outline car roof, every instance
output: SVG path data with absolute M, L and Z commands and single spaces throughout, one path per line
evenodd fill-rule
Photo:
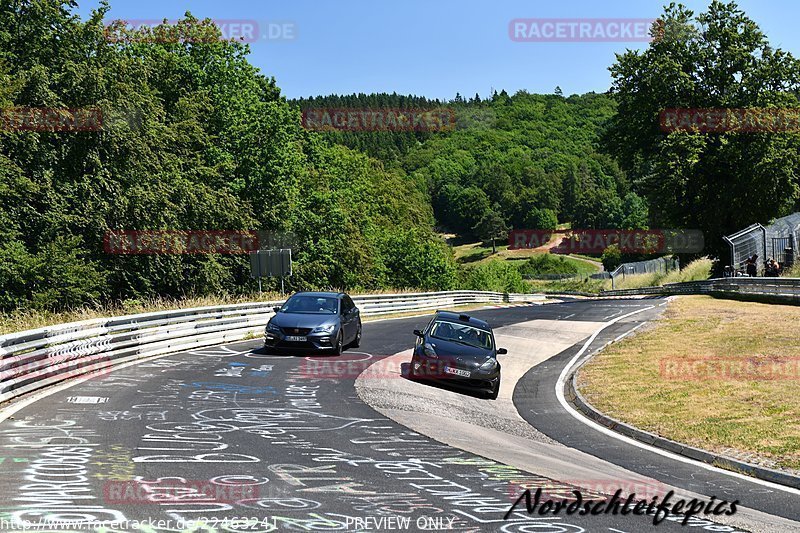
M 336 298 L 343 297 L 344 293 L 333 292 L 317 291 L 307 291 L 305 292 L 298 292 L 292 295 L 293 296 L 304 295 L 302 296 L 321 297 L 331 297 Z
M 464 323 L 491 332 L 491 328 L 487 322 L 470 316 L 465 314 L 456 313 L 448 311 L 437 311 L 435 318 L 443 318 L 455 322 Z

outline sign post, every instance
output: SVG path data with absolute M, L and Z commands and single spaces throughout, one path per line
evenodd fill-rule
M 261 280 L 262 277 L 281 277 L 281 294 L 284 295 L 284 276 L 292 276 L 292 260 L 291 249 L 274 249 L 272 250 L 260 250 L 250 253 L 251 278 L 258 278 L 259 290 L 260 294 L 262 289 Z

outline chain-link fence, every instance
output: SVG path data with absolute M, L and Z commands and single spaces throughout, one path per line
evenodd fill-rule
M 800 212 L 776 220 L 766 227 L 759 224 L 754 224 L 732 235 L 724 237 L 731 249 L 730 264 L 734 270 L 740 273 L 745 273 L 745 262 L 754 255 L 758 255 L 757 271 L 760 276 L 764 270 L 764 262 L 769 258 L 774 259 L 784 266 L 789 267 L 793 264 L 796 246 L 800 237 Z
M 800 237 L 800 212 L 775 220 L 767 228 L 767 242 L 766 257 L 774 259 L 785 267 L 791 267 L 794 262 L 796 246 Z
M 671 271 L 680 269 L 680 263 L 677 257 L 663 257 L 663 258 L 631 263 L 623 263 L 610 274 L 612 281 L 612 288 L 614 287 L 618 277 L 620 277 L 624 280 L 626 276 L 654 273 L 666 273 Z

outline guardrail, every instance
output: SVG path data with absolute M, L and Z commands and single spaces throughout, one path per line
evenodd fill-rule
M 709 294 L 719 297 L 738 298 L 771 301 L 796 304 L 800 303 L 800 278 L 760 278 L 738 277 L 736 278 L 721 278 L 701 281 L 667 284 L 660 287 L 647 287 L 636 289 L 602 291 L 600 296 L 657 295 L 702 294 Z
M 262 333 L 273 312 L 272 308 L 283 301 L 272 301 L 168 311 L 90 320 L 52 326 L 0 336 L 0 402 L 79 376 L 96 373 L 127 362 L 240 340 Z M 365 316 L 428 310 L 474 303 L 497 303 L 542 300 L 542 295 L 522 295 L 475 291 L 448 291 L 444 292 L 393 294 L 354 296 L 353 300 Z

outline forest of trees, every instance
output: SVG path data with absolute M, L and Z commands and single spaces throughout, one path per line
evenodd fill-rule
M 86 20 L 79 19 L 72 0 L 0 0 L 0 108 L 100 108 L 109 120 L 100 131 L 65 132 L 0 130 L 0 310 L 69 308 L 139 297 L 251 293 L 247 256 L 236 255 L 112 255 L 104 252 L 102 239 L 108 230 L 263 230 L 292 232 L 295 268 L 288 288 L 380 289 L 521 288 L 521 279 L 502 265 L 461 272 L 438 230 L 484 240 L 509 228 L 552 228 L 562 222 L 585 228 L 683 227 L 703 229 L 710 252 L 720 253 L 722 234 L 797 210 L 800 196 L 798 134 L 666 132 L 659 128 L 659 112 L 675 107 L 799 107 L 800 67 L 792 54 L 771 47 L 759 27 L 734 5 L 714 1 L 706 13 L 696 15 L 679 6 L 667 7 L 648 49 L 620 54 L 611 69 L 613 84 L 608 94 L 573 95 L 494 92 L 489 98 L 456 96 L 450 102 L 393 94 L 331 95 L 287 101 L 274 81 L 249 64 L 247 45 L 223 40 L 214 24 L 188 15 L 177 24 L 139 30 L 104 26 L 109 7 L 104 4 Z M 453 109 L 456 127 L 449 131 L 317 132 L 302 128 L 302 109 L 328 108 Z
M 765 223 L 800 209 L 800 131 L 734 131 L 710 134 L 701 132 L 665 132 L 660 126 L 659 116 L 662 110 L 676 108 L 701 109 L 779 108 L 796 110 L 800 105 L 800 62 L 791 53 L 772 46 L 757 24 L 732 2 L 727 3 L 714 0 L 705 13 L 696 14 L 680 5 L 668 5 L 655 30 L 653 41 L 644 52 L 629 51 L 619 55 L 610 70 L 613 78 L 611 93 L 620 106 L 605 135 L 604 144 L 626 173 L 635 189 L 648 199 L 652 224 L 661 227 L 697 228 L 704 231 L 707 251 L 719 257 L 729 251 L 721 237 L 757 222 Z
M 452 109 L 456 118 L 454 131 L 434 132 L 360 132 L 336 131 L 323 133 L 329 140 L 366 152 L 383 160 L 386 166 L 402 168 L 411 180 L 425 188 L 431 198 L 437 222 L 441 228 L 466 236 L 481 237 L 481 221 L 494 215 L 503 219 L 508 227 L 554 229 L 559 222 L 571 222 L 577 226 L 589 228 L 647 228 L 648 212 L 645 202 L 634 192 L 614 159 L 596 150 L 605 126 L 615 113 L 616 102 L 607 95 L 593 93 L 566 98 L 560 95 L 532 95 L 523 91 L 511 96 L 503 90 L 482 101 L 479 96 L 466 100 L 459 95 L 449 102 L 385 94 L 318 97 L 293 101 L 299 108 L 407 109 L 435 109 L 445 107 Z
M 66 108 L 100 107 L 108 115 L 138 118 L 105 124 L 102 131 L 58 132 L 0 130 L 0 309 L 32 308 L 55 309 L 141 297 L 252 292 L 247 256 L 237 255 L 106 255 L 102 240 L 107 230 L 280 230 L 294 233 L 295 275 L 289 280 L 290 288 L 356 287 L 368 289 L 386 287 L 452 288 L 456 282 L 453 255 L 433 232 L 433 214 L 425 192 L 402 174 L 356 151 L 326 142 L 301 128 L 299 113 L 285 101 L 273 79 L 265 77 L 248 63 L 246 46 L 221 40 L 214 24 L 188 16 L 178 24 L 127 36 L 123 27 L 118 38 L 109 39 L 103 21 L 108 7 L 103 7 L 84 22 L 74 15 L 72 2 L 56 0 L 0 1 L 0 108 L 23 107 Z

